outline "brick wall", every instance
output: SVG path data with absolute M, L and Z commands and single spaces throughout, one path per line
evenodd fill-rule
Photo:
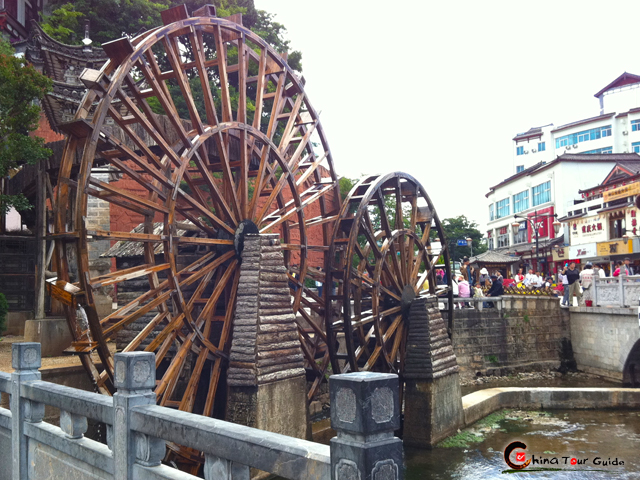
M 557 298 L 515 297 L 505 297 L 505 308 L 501 311 L 494 308 L 481 311 L 474 309 L 456 310 L 454 316 L 453 344 L 461 371 L 466 377 L 477 373 L 502 375 L 517 371 L 527 371 L 539 368 L 558 368 L 561 358 L 560 352 L 563 339 L 570 339 L 571 335 L 568 311 L 560 308 Z

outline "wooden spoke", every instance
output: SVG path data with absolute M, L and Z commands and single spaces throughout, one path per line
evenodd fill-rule
M 402 374 L 406 344 L 408 313 L 412 299 L 422 296 L 433 296 L 435 292 L 434 262 L 441 254 L 444 258 L 445 268 L 449 269 L 449 259 L 445 240 L 437 253 L 432 246 L 431 234 L 444 239 L 444 233 L 429 198 L 420 184 L 412 177 L 403 173 L 394 173 L 383 176 L 363 178 L 347 195 L 337 220 L 328 256 L 330 260 L 326 283 L 338 286 L 336 294 L 327 297 L 329 302 L 325 309 L 325 327 L 327 334 L 327 344 L 333 371 L 342 373 L 361 370 L 374 370 Z M 338 336 L 344 334 L 347 355 L 338 353 Z M 441 292 L 451 295 L 446 285 Z M 430 289 L 422 290 L 428 279 Z M 431 232 L 432 223 L 436 232 Z
M 85 74 L 89 88 L 73 121 L 82 127 L 70 133 L 62 158 L 58 187 L 49 189 L 55 200 L 54 258 L 60 280 L 75 284 L 83 294 L 80 309 L 64 307 L 73 340 L 72 353 L 76 353 L 101 392 L 114 393 L 114 351 L 147 351 L 156 353 L 158 402 L 168 407 L 210 416 L 225 411 L 226 389 L 222 387 L 231 345 L 244 230 L 280 234 L 285 267 L 291 280 L 292 312 L 296 318 L 305 365 L 314 378 L 309 393 L 310 400 L 319 390 L 331 361 L 328 335 L 319 319 L 326 314 L 328 301 L 344 289 L 359 289 L 358 343 L 374 342 L 376 337 L 369 332 L 369 299 L 376 291 L 395 302 L 401 297 L 392 266 L 382 273 L 379 287 L 374 283 L 375 267 L 369 256 L 393 266 L 381 247 L 387 236 L 376 238 L 376 228 L 367 232 L 373 245 L 357 249 L 359 286 L 342 280 L 328 281 L 326 272 L 332 235 L 341 210 L 338 177 L 322 125 L 305 92 L 303 80 L 262 39 L 240 25 L 214 17 L 190 17 L 139 36 L 100 70 Z M 112 222 L 95 223 L 89 210 L 97 201 L 108 202 Z M 189 461 L 197 461 L 200 454 L 178 446 L 169 447 Z M 118 307 L 99 318 L 97 305 L 110 304 L 116 298 Z M 373 352 L 374 345 L 364 345 L 364 357 Z M 386 305 L 381 311 L 395 312 L 396 305 Z

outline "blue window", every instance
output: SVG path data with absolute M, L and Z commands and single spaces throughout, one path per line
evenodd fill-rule
M 541 184 L 533 187 L 533 198 L 532 202 L 533 206 L 537 206 L 551 201 L 550 190 L 550 181 Z
M 631 127 L 632 131 L 639 131 L 640 129 L 640 120 L 633 120 L 629 123 L 631 123 Z
M 517 165 L 516 168 L 516 173 L 520 173 L 520 172 L 524 171 L 524 165 Z
M 489 205 L 489 211 L 490 221 L 493 221 L 494 219 L 494 205 L 493 203 Z
M 518 233 L 514 234 L 514 237 L 513 244 L 526 243 L 528 240 L 528 223 L 529 222 L 525 221 L 523 222 L 519 222 L 519 226 Z
M 560 148 L 569 145 L 574 145 L 583 142 L 608 137 L 612 135 L 611 125 L 606 125 L 608 126 L 599 127 L 563 136 L 556 139 L 556 148 Z
M 636 142 L 632 143 L 632 151 L 636 153 L 640 153 L 640 142 Z
M 510 203 L 509 198 L 507 198 L 497 202 L 497 211 L 496 218 L 501 218 L 509 215 L 510 213 Z
M 611 154 L 612 152 L 612 147 L 603 147 L 603 148 L 586 151 L 580 153 L 589 154 Z
M 526 190 L 514 195 L 513 196 L 513 205 L 514 205 L 513 209 L 514 213 L 520 212 L 529 208 L 529 190 Z
M 516 153 L 517 155 L 521 155 L 524 154 L 524 147 L 522 146 L 518 146 L 517 149 Z
M 546 142 L 539 142 L 538 145 L 538 151 L 541 152 L 546 150 Z

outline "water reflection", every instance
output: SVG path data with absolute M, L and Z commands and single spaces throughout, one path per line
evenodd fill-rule
M 528 419 L 508 417 L 498 422 L 500 428 L 489 433 L 484 441 L 469 448 L 439 448 L 429 451 L 405 449 L 406 480 L 423 479 L 449 480 L 454 479 L 496 479 L 509 480 L 530 479 L 603 480 L 611 478 L 618 479 L 640 479 L 640 460 L 637 453 L 640 448 L 640 413 L 629 411 L 557 410 L 539 415 L 534 413 Z M 504 448 L 517 439 L 527 444 L 527 458 L 558 458 L 559 465 L 542 465 L 546 467 L 567 469 L 559 472 L 520 472 L 509 475 L 500 473 L 508 468 L 503 458 Z M 615 458 L 624 462 L 624 466 L 602 465 Z M 570 458 L 584 460 L 584 465 L 571 466 Z M 594 465 L 595 458 L 600 458 L 600 465 Z M 577 471 L 581 467 L 588 471 Z M 567 457 L 567 465 L 562 457 Z M 592 471 L 599 468 L 604 471 Z

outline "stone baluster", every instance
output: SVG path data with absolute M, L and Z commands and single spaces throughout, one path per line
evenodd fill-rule
M 625 307 L 624 286 L 626 275 L 625 275 L 621 273 L 620 274 L 618 278 L 619 292 L 620 305 L 619 306 L 623 308 Z
M 204 476 L 206 480 L 250 480 L 251 476 L 249 467 L 245 465 L 240 464 L 208 454 L 205 457 Z
M 600 279 L 598 274 L 596 274 L 594 278 L 594 280 L 592 284 L 593 286 L 593 305 L 594 307 L 598 306 L 598 286 L 600 282 Z
M 41 375 L 38 370 L 41 366 L 41 348 L 39 343 L 29 342 L 13 343 L 12 348 L 12 366 L 15 370 L 11 375 L 11 397 L 10 401 L 12 416 L 12 480 L 19 480 L 28 478 L 28 450 L 27 439 L 24 434 L 24 422 L 33 423 L 41 422 L 44 416 L 44 404 L 21 398 L 20 392 L 22 383 L 41 379 Z
M 397 375 L 366 372 L 330 376 L 331 424 L 338 434 L 331 441 L 331 480 L 369 479 L 374 480 L 399 480 L 403 478 L 402 441 L 393 434 L 400 426 L 399 383 Z
M 67 411 L 61 410 L 60 413 L 60 427 L 65 433 L 68 438 L 73 439 L 81 439 L 87 431 L 88 425 L 87 417 L 71 413 Z
M 130 427 L 130 412 L 133 407 L 144 405 L 154 405 L 156 401 L 156 395 L 152 390 L 155 386 L 155 355 L 150 352 L 130 352 L 116 354 L 114 358 L 115 364 L 115 371 L 114 380 L 117 391 L 114 395 L 114 424 L 110 436 L 109 442 L 113 447 L 115 467 L 115 480 L 127 480 L 133 478 L 133 469 L 134 463 L 150 467 L 159 465 L 165 453 L 165 444 L 164 440 L 134 432 Z

